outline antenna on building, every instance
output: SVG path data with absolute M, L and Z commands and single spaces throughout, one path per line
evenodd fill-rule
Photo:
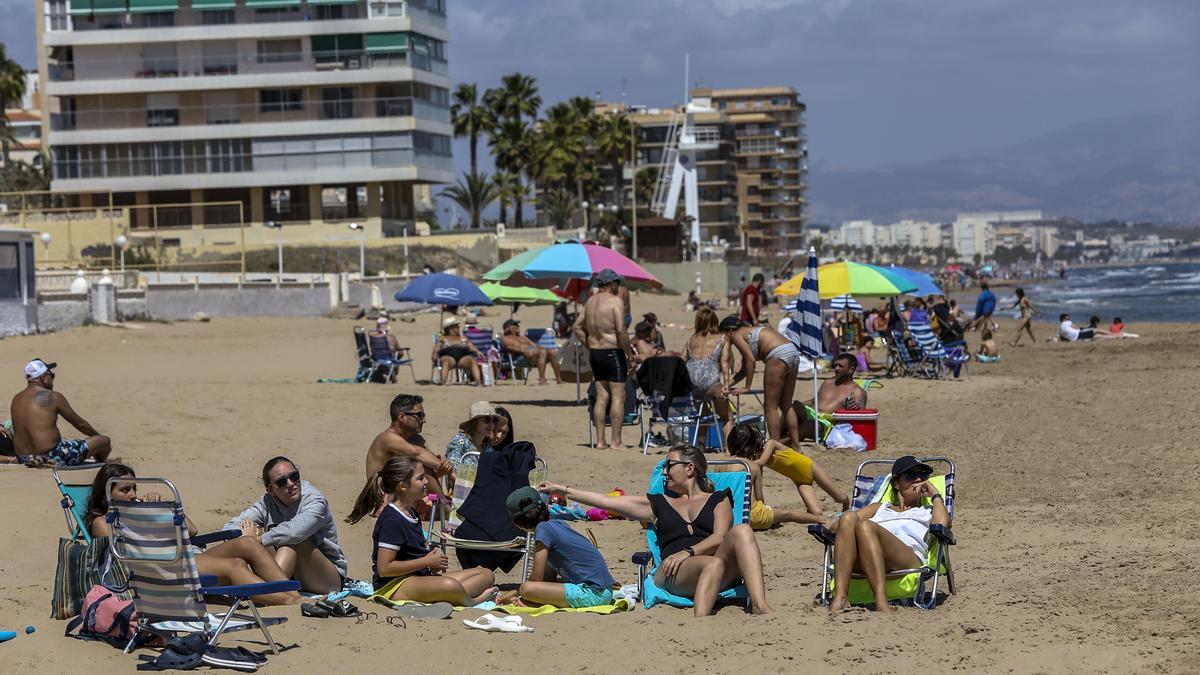
M 686 106 L 689 100 L 690 91 L 689 90 L 690 54 L 685 52 L 684 85 L 683 105 Z

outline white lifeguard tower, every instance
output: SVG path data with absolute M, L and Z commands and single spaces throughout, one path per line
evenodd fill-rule
M 673 116 L 668 132 L 668 140 L 659 170 L 659 179 L 652 204 L 652 211 L 665 218 L 675 219 L 681 194 L 684 202 L 684 218 L 690 227 L 689 240 L 698 260 L 701 252 L 701 227 L 698 190 L 697 159 L 699 153 L 719 148 L 720 130 L 717 126 L 696 126 L 695 115 L 715 112 L 708 97 L 697 97 L 685 104 L 683 114 Z
M 34 239 L 34 232 L 25 229 L 0 227 L 0 336 L 21 335 L 37 333 L 38 325 Z

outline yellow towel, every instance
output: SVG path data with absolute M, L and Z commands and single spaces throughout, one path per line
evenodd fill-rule
M 496 605 L 491 611 L 498 611 L 510 614 L 519 614 L 531 616 L 538 616 L 555 612 L 593 613 L 606 615 L 611 613 L 628 611 L 632 608 L 626 599 L 618 599 L 611 604 L 577 608 L 561 608 L 550 605 L 545 605 L 534 607 L 530 607 L 515 605 Z

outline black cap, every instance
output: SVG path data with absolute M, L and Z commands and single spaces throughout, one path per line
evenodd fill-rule
M 513 319 L 509 319 L 504 322 L 502 328 L 506 329 L 511 326 L 520 326 L 520 321 Z
M 541 495 L 535 488 L 528 486 L 524 486 L 516 489 L 506 498 L 506 506 L 511 517 L 515 518 L 524 516 L 533 512 L 542 505 Z
M 898 476 L 911 470 L 918 469 L 931 474 L 934 470 L 929 465 L 922 462 L 912 455 L 905 455 L 895 460 L 891 472 L 892 476 Z
M 643 314 L 643 318 L 652 323 L 657 322 L 657 315 L 653 312 L 648 312 Z
M 734 315 L 729 315 L 722 320 L 719 325 L 719 331 L 725 331 L 734 330 L 747 325 L 747 324 Z
M 610 268 L 604 268 L 595 278 L 595 284 L 598 286 L 603 286 L 615 282 L 622 282 L 622 277 Z

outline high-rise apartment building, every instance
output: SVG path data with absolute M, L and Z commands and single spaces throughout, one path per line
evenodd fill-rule
M 792 86 L 720 89 L 698 88 L 691 91 L 691 97 L 709 97 L 715 108 L 725 113 L 735 130 L 737 186 L 739 198 L 739 221 L 748 252 L 753 256 L 775 256 L 801 252 L 803 248 L 807 181 L 807 147 L 804 116 L 806 107 Z
M 202 202 L 240 202 L 245 222 L 315 226 L 290 228 L 294 242 L 328 224 L 358 220 L 372 237 L 396 230 L 415 217 L 415 194 L 427 193 L 428 185 L 453 180 L 445 0 L 41 0 L 38 15 L 39 67 L 44 84 L 45 136 L 53 162 L 53 190 L 78 193 L 81 206 L 112 197 L 115 206 L 188 205 L 159 209 L 153 224 L 151 208 L 133 208 L 133 227 L 179 227 L 237 223 L 239 209 L 195 207 Z

